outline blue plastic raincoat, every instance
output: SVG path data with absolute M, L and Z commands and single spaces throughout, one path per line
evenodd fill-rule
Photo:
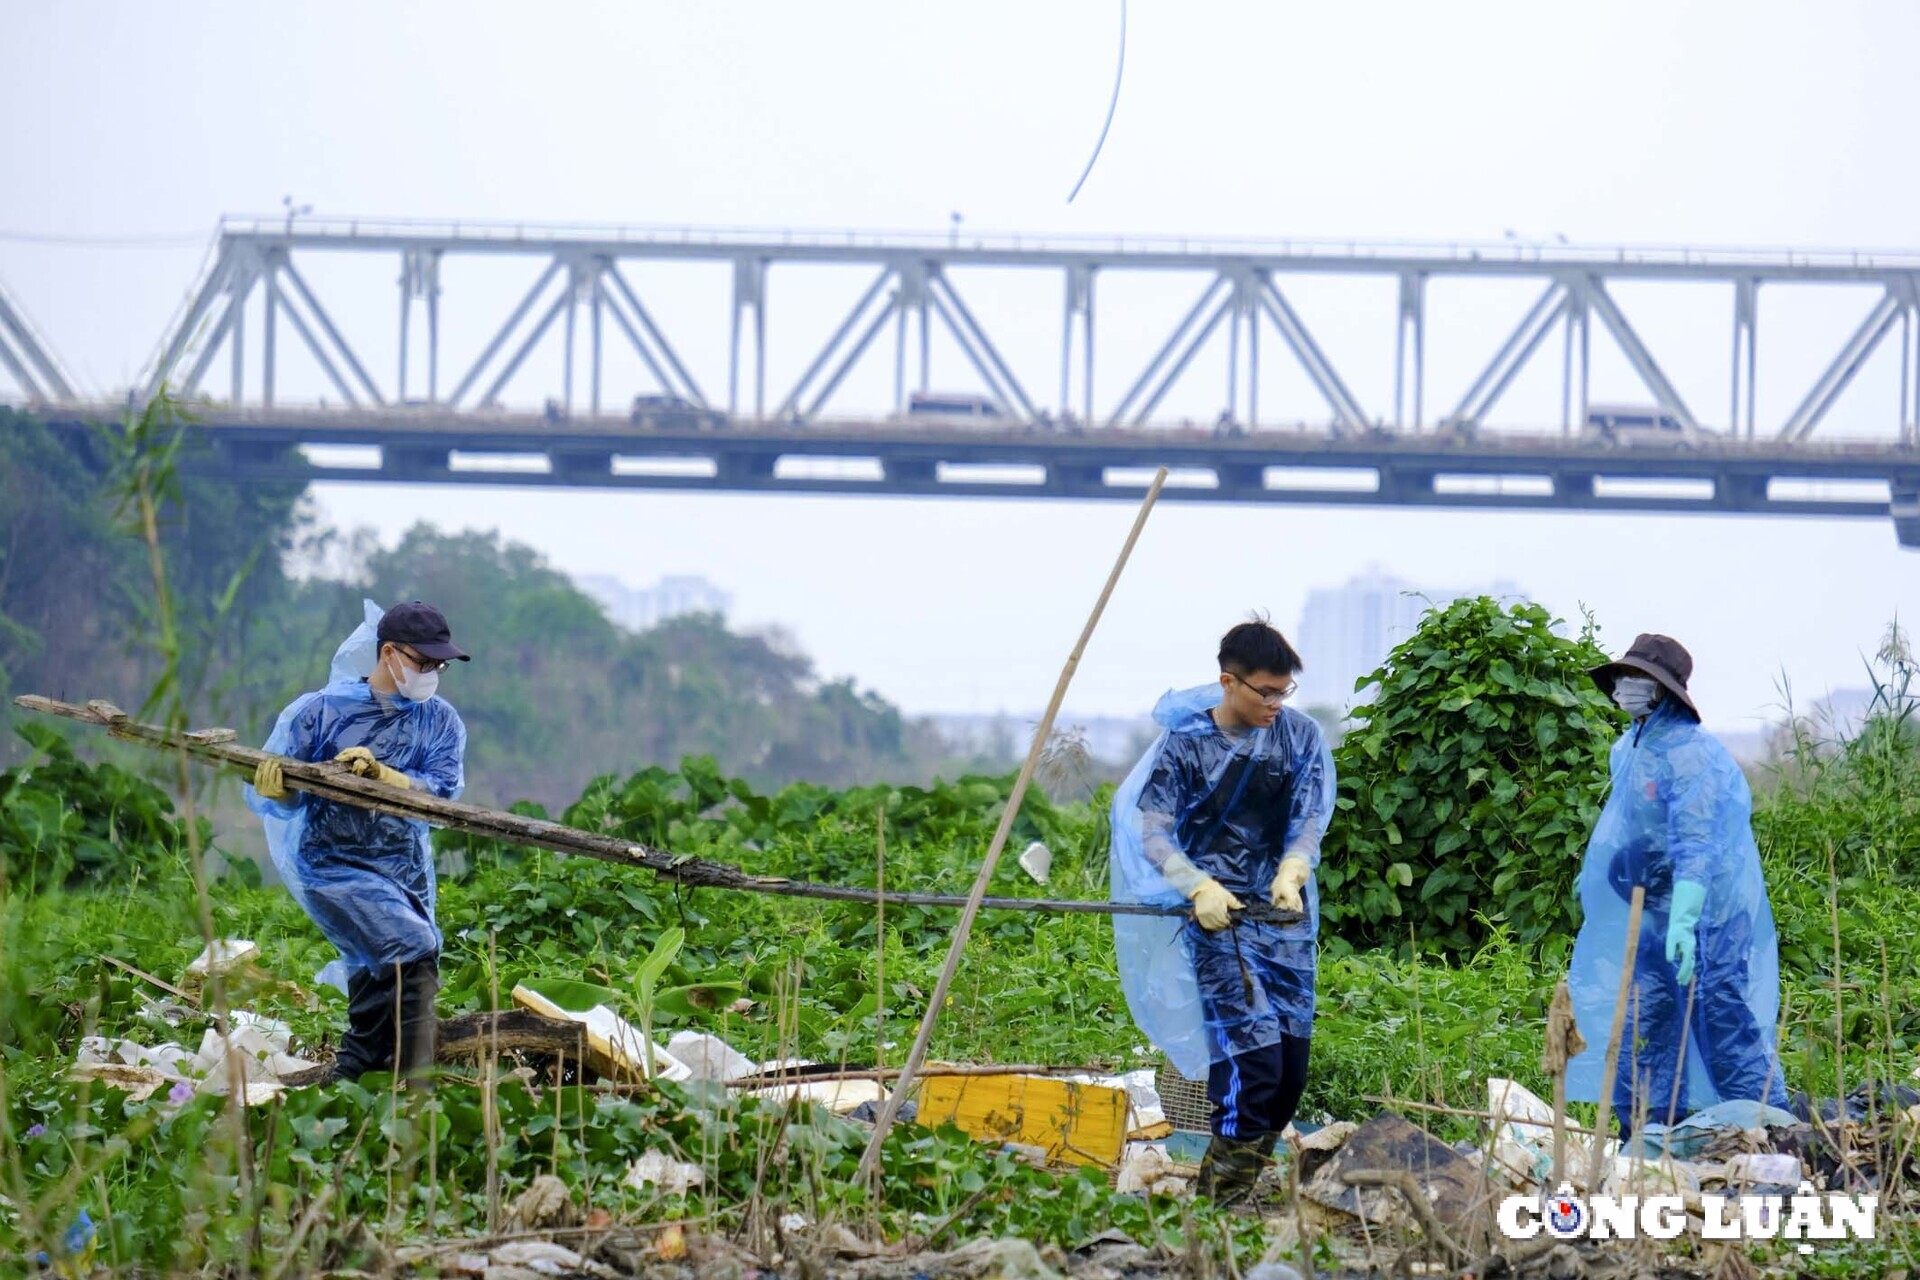
M 1148 854 L 1147 826 L 1170 827 L 1177 847 L 1194 865 L 1246 903 L 1265 901 L 1282 858 L 1291 853 L 1318 867 L 1320 841 L 1335 808 L 1335 771 L 1324 733 L 1313 719 L 1287 707 L 1270 726 L 1233 737 L 1219 730 L 1208 713 L 1223 697 L 1218 683 L 1163 695 L 1153 713 L 1163 732 L 1117 790 L 1112 806 L 1111 900 L 1175 906 L 1185 901 Z M 1206 1079 L 1210 1064 L 1278 1043 L 1283 1035 L 1309 1036 L 1313 1017 L 1318 913 L 1317 884 L 1311 875 L 1302 892 L 1307 918 L 1291 925 L 1244 921 L 1214 934 L 1181 917 L 1114 917 L 1116 953 L 1122 985 L 1136 1024 L 1186 1079 Z
M 1776 933 L 1751 827 L 1751 793 L 1741 770 L 1721 744 L 1675 701 L 1667 701 L 1627 730 L 1611 751 L 1611 791 L 1588 844 L 1578 886 L 1585 918 L 1572 957 L 1569 987 L 1586 1050 L 1568 1065 L 1569 1098 L 1599 1101 L 1605 1049 L 1618 996 L 1631 894 L 1636 883 L 1646 887 L 1642 925 L 1613 1101 L 1616 1113 L 1628 1123 L 1640 1101 L 1650 1121 L 1668 1123 L 1719 1102 L 1739 1100 L 1785 1106 L 1786 1091 L 1776 1059 L 1775 1038 L 1780 992 Z M 1687 996 L 1665 954 L 1674 883 L 1696 881 L 1707 889 L 1697 936 L 1696 988 L 1689 1020 Z
M 402 964 L 438 953 L 442 939 L 434 920 L 437 889 L 428 825 L 291 790 L 283 801 L 266 801 L 250 785 L 244 790 L 248 806 L 263 819 L 272 861 L 293 896 L 340 953 L 349 971 Z M 327 687 L 296 699 L 279 717 L 264 750 L 304 762 L 328 761 L 349 747 L 366 746 L 381 763 L 408 773 L 414 789 L 452 800 L 464 786 L 465 728 L 452 706 L 437 696 L 422 702 L 375 693 L 366 681 L 379 647 L 374 632 L 381 610 L 367 601 L 365 622 L 337 651 Z

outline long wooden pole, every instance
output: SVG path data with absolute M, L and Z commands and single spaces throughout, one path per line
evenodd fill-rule
M 1591 1154 L 1587 1189 L 1590 1194 L 1598 1191 L 1610 1126 L 1612 1102 L 1628 1004 L 1631 997 L 1645 900 L 1645 887 L 1637 884 L 1632 891 L 1622 972 L 1606 1050 Z
M 314 764 L 284 759 L 283 774 L 287 787 L 366 809 L 518 845 L 545 848 L 640 869 L 685 886 L 832 901 L 940 908 L 963 908 L 973 900 L 966 896 L 881 890 L 807 882 L 752 874 L 732 864 L 656 850 L 603 834 L 452 801 L 363 779 L 331 761 Z M 110 703 L 95 701 L 81 707 L 32 694 L 13 699 L 20 708 L 107 729 L 113 737 L 157 749 L 179 750 L 249 782 L 268 753 L 232 743 L 230 730 L 211 730 L 182 734 L 134 721 Z M 979 900 L 984 909 L 1111 915 L 1189 915 L 1190 908 L 1096 901 L 990 897 Z M 1285 924 L 1302 918 L 1296 913 L 1279 912 L 1260 899 L 1248 907 L 1243 918 Z
M 1106 582 L 1060 674 L 1047 709 L 1035 731 L 1028 752 L 950 942 L 949 950 L 898 1081 L 889 1093 L 857 1172 L 862 1185 L 870 1183 L 878 1166 L 879 1155 L 904 1098 L 925 1059 L 933 1033 L 976 918 L 1034 772 L 1045 749 L 1055 719 L 1082 656 L 1165 484 L 1168 471 L 1163 465 L 1156 472 Z

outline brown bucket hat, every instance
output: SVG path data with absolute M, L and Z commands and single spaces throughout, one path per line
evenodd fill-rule
M 1668 636 L 1646 633 L 1636 637 L 1624 655 L 1617 660 L 1591 669 L 1590 674 L 1602 692 L 1611 696 L 1617 679 L 1624 675 L 1637 674 L 1652 678 L 1699 720 L 1700 716 L 1687 690 L 1693 664 L 1690 654 L 1680 643 Z

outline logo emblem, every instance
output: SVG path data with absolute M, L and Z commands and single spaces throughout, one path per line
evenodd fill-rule
M 1573 1195 L 1571 1186 L 1563 1185 L 1558 1194 L 1547 1198 L 1545 1205 L 1546 1227 L 1550 1234 L 1561 1239 L 1572 1239 L 1578 1237 L 1584 1229 L 1587 1215 L 1584 1203 Z

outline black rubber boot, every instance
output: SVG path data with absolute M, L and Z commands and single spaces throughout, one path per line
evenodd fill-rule
M 437 956 L 427 956 L 402 966 L 399 979 L 400 1009 L 399 1055 L 396 1067 L 399 1074 L 410 1079 L 428 1076 L 436 1060 L 437 1042 L 437 1016 L 435 1010 L 435 999 L 438 989 Z
M 333 1079 L 356 1080 L 367 1072 L 391 1070 L 394 1059 L 397 996 L 399 989 L 398 973 L 392 966 L 357 971 L 349 980 L 348 1028 L 340 1043 L 333 1070 Z
M 1255 1185 L 1272 1152 L 1274 1138 L 1269 1135 L 1259 1139 L 1236 1139 L 1218 1136 L 1212 1138 L 1204 1155 L 1194 1193 L 1209 1198 L 1218 1208 L 1251 1209 L 1254 1199 Z

